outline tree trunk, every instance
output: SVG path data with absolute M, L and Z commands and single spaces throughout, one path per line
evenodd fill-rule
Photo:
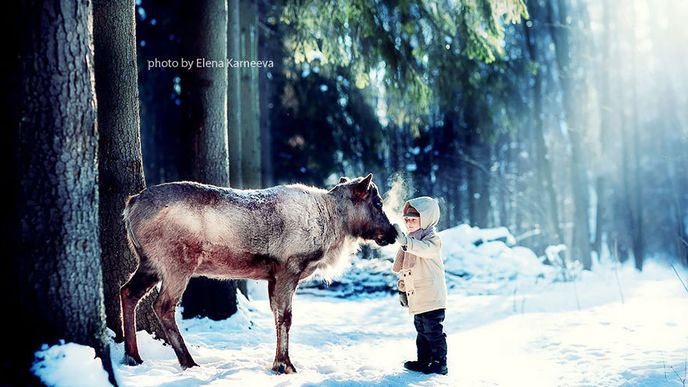
M 120 286 L 126 282 L 137 266 L 137 260 L 129 249 L 122 217 L 123 206 L 128 196 L 140 192 L 145 186 L 141 152 L 135 30 L 134 0 L 119 1 L 95 0 L 94 5 L 94 33 L 96 92 L 98 103 L 99 150 L 100 240 L 102 255 L 104 295 L 107 327 L 115 332 L 117 340 L 123 340 L 119 291 Z M 153 295 L 143 299 L 137 313 L 137 327 L 154 334 L 158 337 L 165 337 L 152 307 L 158 288 L 153 288 Z
M 574 206 L 573 215 L 573 237 L 571 241 L 571 253 L 573 258 L 581 261 L 583 268 L 588 270 L 592 267 L 589 222 L 589 204 L 588 185 L 583 147 L 584 129 L 579 119 L 578 109 L 580 101 L 577 97 L 583 90 L 579 84 L 582 80 L 578 79 L 574 71 L 571 48 L 574 44 L 571 31 L 571 20 L 575 20 L 571 15 L 571 11 L 566 0 L 558 0 L 558 6 L 559 16 L 556 23 L 551 23 L 552 34 L 555 44 L 556 59 L 560 76 L 565 114 L 571 149 L 571 178 L 573 202 Z
M 461 223 L 471 224 L 472 220 L 472 204 L 473 200 L 472 195 L 472 175 L 473 167 L 465 162 L 462 168 L 458 169 L 459 180 L 457 184 L 457 194 L 458 198 L 457 203 L 457 217 Z M 455 148 L 458 157 L 461 161 L 464 157 L 462 149 L 467 149 L 470 145 L 468 131 L 458 127 L 458 120 L 455 120 L 456 143 Z
M 584 160 L 582 155 L 583 151 L 582 146 L 582 134 L 579 129 L 571 130 L 569 134 L 571 145 L 572 191 L 574 203 L 574 223 L 572 253 L 574 259 L 580 260 L 585 270 L 592 269 L 589 219 L 588 213 L 589 207 L 588 181 L 585 176 L 586 170 Z
M 495 192 L 494 196 L 496 199 L 494 203 L 488 200 L 488 207 L 494 207 L 498 216 L 495 216 L 495 221 L 491 224 L 507 227 L 513 230 L 515 228 L 519 230 L 523 219 L 517 214 L 512 218 L 511 217 L 510 204 L 511 196 L 517 196 L 509 194 L 509 185 L 512 184 L 517 185 L 518 183 L 505 177 L 509 175 L 509 169 L 515 167 L 516 161 L 512 159 L 512 152 L 511 147 L 505 154 L 506 158 L 503 167 L 503 173 L 496 177 L 504 183 L 501 185 L 493 185 Z M 512 222 L 509 220 L 511 219 L 515 220 Z
M 489 172 L 485 168 L 490 157 L 490 151 L 489 147 L 485 145 L 480 137 L 478 125 L 479 125 L 479 119 L 474 102 L 468 101 L 469 105 L 465 116 L 466 124 L 468 128 L 466 148 L 467 152 L 469 195 L 469 218 L 471 224 L 483 228 L 488 227 L 488 223 L 489 197 L 488 193 L 489 181 Z
M 476 225 L 477 227 L 476 221 L 477 213 L 476 209 L 477 205 L 477 201 L 475 198 L 475 194 L 477 185 L 476 181 L 477 177 L 476 178 L 477 173 L 474 165 L 468 165 L 466 171 L 467 177 L 466 175 L 467 187 L 466 193 L 467 197 L 468 221 L 471 225 Z
M 602 252 L 602 241 L 607 217 L 605 213 L 608 205 L 607 188 L 611 173 L 608 166 L 612 162 L 607 155 L 612 142 L 612 109 L 613 102 L 611 96 L 611 81 L 609 72 L 604 70 L 597 70 L 600 101 L 600 111 L 599 148 L 596 171 L 598 176 L 595 181 L 596 203 L 596 211 L 595 230 L 593 244 L 593 249 L 599 257 Z M 612 9 L 609 0 L 603 0 L 602 5 L 604 31 L 599 64 L 600 68 L 608 63 L 612 63 L 611 46 L 611 37 L 615 36 L 610 19 Z
M 240 68 L 228 68 L 228 105 L 227 109 L 228 117 L 229 149 L 230 181 L 230 186 L 234 188 L 243 188 L 242 157 L 242 123 L 241 114 L 242 110 L 241 99 L 241 74 L 243 70 Z M 237 60 L 244 60 L 241 56 L 240 0 L 229 0 L 228 7 L 228 57 Z
M 637 94 L 637 79 L 639 79 L 636 70 L 636 51 L 632 49 L 631 60 L 631 76 L 632 80 L 631 89 L 631 130 L 633 174 L 632 178 L 631 195 L 629 199 L 632 207 L 630 213 L 632 217 L 632 242 L 635 265 L 636 269 L 642 271 L 643 264 L 646 246 L 645 247 L 643 197 L 640 160 L 642 156 L 640 149 L 640 126 L 637 112 L 639 108 Z M 631 20 L 633 26 L 636 20 L 636 12 L 634 3 L 630 4 Z M 638 43 L 635 35 L 636 31 L 633 30 L 631 36 L 631 47 L 635 47 Z
M 615 212 L 618 217 L 615 228 L 618 234 L 616 238 L 618 247 L 619 261 L 624 263 L 629 257 L 630 251 L 632 250 L 633 236 L 633 222 L 631 194 L 632 186 L 631 158 L 629 140 L 628 136 L 625 135 L 621 137 L 621 155 L 620 159 L 621 171 L 622 194 L 616 199 L 616 208 Z M 620 115 L 621 121 L 620 125 L 622 133 L 628 132 L 628 120 L 622 108 Z M 618 86 L 620 100 L 625 100 L 622 90 L 626 89 Z M 619 77 L 619 82 L 622 82 L 621 77 Z
M 18 105 L 16 119 L 8 129 L 17 132 L 18 176 L 16 201 L 17 217 L 20 225 L 17 237 L 18 254 L 9 256 L 11 271 L 4 276 L 16 285 L 9 296 L 20 300 L 12 315 L 30 327 L 18 326 L 22 342 L 19 348 L 14 347 L 11 361 L 15 363 L 14 375 L 26 385 L 35 383 L 28 374 L 32 353 L 44 343 L 54 344 L 61 340 L 94 347 L 107 369 L 111 370 L 105 327 L 102 274 L 98 233 L 98 132 L 96 122 L 96 103 L 91 64 L 93 60 L 91 28 L 91 3 L 85 0 L 63 3 L 54 2 L 23 4 L 16 21 L 18 25 L 15 38 L 20 39 L 21 71 L 18 78 L 21 85 L 12 103 Z
M 19 307 L 23 302 L 17 293 L 20 283 L 18 272 L 19 259 L 14 258 L 19 256 L 19 234 L 20 223 L 17 205 L 21 196 L 19 192 L 19 159 L 17 155 L 20 117 L 17 104 L 23 85 L 21 78 L 21 43 L 19 39 L 6 39 L 3 49 L 6 55 L 0 63 L 0 127 L 5 128 L 0 134 L 0 163 L 2 167 L 4 184 L 3 191 L 7 205 L 0 219 L 0 230 L 4 247 L 3 254 L 5 258 L 0 261 L 0 269 L 4 276 L 0 284 L 0 293 L 6 295 L 0 298 L 0 310 L 11 316 L 19 311 Z M 19 351 L 13 351 L 0 356 L 0 385 L 12 385 L 20 382 L 27 385 L 37 380 L 30 380 L 28 370 L 33 359 L 33 352 L 36 347 L 20 346 Z M 3 36 L 28 36 L 28 32 L 23 24 L 19 1 L 3 6 L 3 12 L 9 23 L 1 24 Z M 15 317 L 5 319 L 5 332 L 23 332 L 24 320 Z
M 258 67 L 246 67 L 242 69 L 241 92 L 241 103 L 242 137 L 242 170 L 243 176 L 242 181 L 245 189 L 256 189 L 262 187 L 261 174 L 261 148 L 259 110 L 258 106 L 259 96 Z M 257 3 L 251 0 L 240 0 L 242 47 L 242 58 L 246 60 L 257 60 L 258 33 L 258 22 Z
M 274 185 L 273 177 L 272 146 L 271 116 L 270 112 L 272 108 L 270 102 L 273 98 L 272 85 L 274 77 L 268 77 L 268 73 L 281 70 L 278 68 L 260 68 L 257 72 L 258 77 L 257 81 L 259 86 L 257 89 L 258 97 L 258 103 L 257 107 L 260 136 L 261 172 L 261 183 L 262 187 L 268 187 Z M 264 60 L 271 60 L 275 57 L 272 52 L 272 44 L 268 43 L 268 38 L 265 39 L 265 43 L 260 42 L 264 35 L 260 32 L 266 31 L 268 28 L 257 28 L 255 45 L 257 50 L 257 59 Z M 268 7 L 275 7 L 267 2 L 259 2 L 258 18 L 256 20 L 256 24 L 263 20 L 267 20 L 267 14 L 273 11 Z M 284 38 L 280 36 L 271 36 L 272 41 L 284 42 Z
M 228 68 L 228 111 L 229 153 L 230 175 L 230 186 L 234 188 L 244 188 L 243 180 L 242 159 L 242 121 L 241 116 L 242 112 L 241 93 L 241 68 Z M 243 61 L 241 54 L 240 0 L 229 0 L 228 5 L 228 57 Z M 247 280 L 235 280 L 237 288 L 248 298 Z
M 227 0 L 214 0 L 197 3 L 185 3 L 186 27 L 184 50 L 184 57 L 194 60 L 194 68 L 185 73 L 182 82 L 184 117 L 184 129 L 189 133 L 191 148 L 191 180 L 225 187 L 229 186 L 229 167 L 227 145 L 227 93 L 228 89 L 226 68 L 196 66 L 198 60 L 223 60 L 227 58 Z M 204 278 L 194 278 L 189 283 L 182 300 L 183 318 L 206 317 L 216 320 L 228 318 L 237 311 L 236 286 L 233 281 L 221 281 Z
M 526 41 L 531 60 L 537 65 L 533 81 L 533 104 L 534 128 L 533 137 L 537 169 L 537 179 L 542 187 L 545 197 L 542 203 L 544 210 L 544 215 L 541 220 L 544 227 L 546 245 L 564 243 L 563 236 L 560 226 L 557 198 L 553 179 L 552 166 L 545 138 L 545 129 L 546 125 L 542 106 L 545 96 L 543 90 L 543 74 L 546 65 L 545 60 L 538 55 L 539 49 L 538 42 L 542 38 L 544 26 L 549 22 L 549 18 L 542 13 L 548 11 L 535 2 L 528 8 L 533 22 L 533 27 L 526 27 Z
M 492 227 L 489 217 L 490 207 L 490 193 L 491 175 L 489 172 L 491 153 L 491 147 L 485 143 L 476 132 L 476 139 L 480 145 L 474 145 L 475 154 L 473 155 L 475 160 L 479 165 L 480 169 L 476 168 L 476 191 L 477 195 L 476 202 L 476 217 L 475 224 L 482 228 Z

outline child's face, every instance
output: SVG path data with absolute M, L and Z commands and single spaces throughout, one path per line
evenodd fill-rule
M 410 233 L 420 229 L 420 217 L 404 217 L 405 224 L 408 231 Z

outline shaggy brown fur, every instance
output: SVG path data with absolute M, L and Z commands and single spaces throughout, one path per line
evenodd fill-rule
M 291 324 L 291 309 L 292 297 L 299 282 L 315 274 L 328 279 L 357 248 L 359 239 L 373 240 L 380 245 L 395 243 L 396 233 L 382 209 L 382 201 L 371 175 L 351 181 L 344 178 L 330 191 L 296 184 L 259 190 L 236 190 L 189 182 L 168 183 L 150 187 L 129 199 L 124 210 L 124 219 L 131 248 L 139 258 L 139 266 L 129 281 L 121 289 L 126 362 L 133 365 L 142 363 L 136 344 L 135 309 L 140 299 L 157 283 L 162 282 L 160 293 L 153 307 L 183 369 L 196 365 L 184 343 L 174 318 L 175 308 L 191 276 L 205 276 L 215 278 L 239 278 L 267 280 L 271 308 L 275 317 L 277 336 L 277 348 L 272 370 L 281 373 L 296 372 L 288 356 L 288 337 Z

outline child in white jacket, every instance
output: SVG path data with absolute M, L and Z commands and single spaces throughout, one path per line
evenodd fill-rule
M 444 267 L 441 255 L 441 241 L 435 230 L 440 214 L 439 206 L 436 200 L 430 197 L 424 196 L 407 201 L 402 210 L 408 234 L 404 233 L 398 224 L 394 225 L 397 231 L 397 240 L 401 245 L 396 257 L 392 270 L 400 275 L 399 290 L 405 294 L 410 314 L 414 314 L 414 323 L 417 333 L 416 343 L 418 360 L 405 362 L 404 367 L 415 372 L 447 374 L 447 350 L 446 335 L 443 331 L 442 323 L 445 317 L 447 293 L 444 272 Z

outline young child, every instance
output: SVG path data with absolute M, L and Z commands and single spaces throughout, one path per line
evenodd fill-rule
M 440 214 L 439 206 L 436 200 L 430 197 L 424 196 L 407 201 L 402 209 L 408 235 L 403 232 L 398 224 L 393 225 L 397 231 L 397 240 L 401 245 L 396 257 L 392 270 L 400 275 L 399 290 L 405 293 L 409 310 L 414 316 L 414 323 L 417 333 L 416 343 L 417 349 L 417 360 L 404 362 L 404 367 L 410 370 L 427 374 L 435 373 L 448 374 L 446 359 L 447 353 L 446 335 L 443 331 L 442 323 L 445 318 L 445 313 L 447 293 L 445 281 L 444 267 L 441 255 L 441 241 L 435 230 Z

